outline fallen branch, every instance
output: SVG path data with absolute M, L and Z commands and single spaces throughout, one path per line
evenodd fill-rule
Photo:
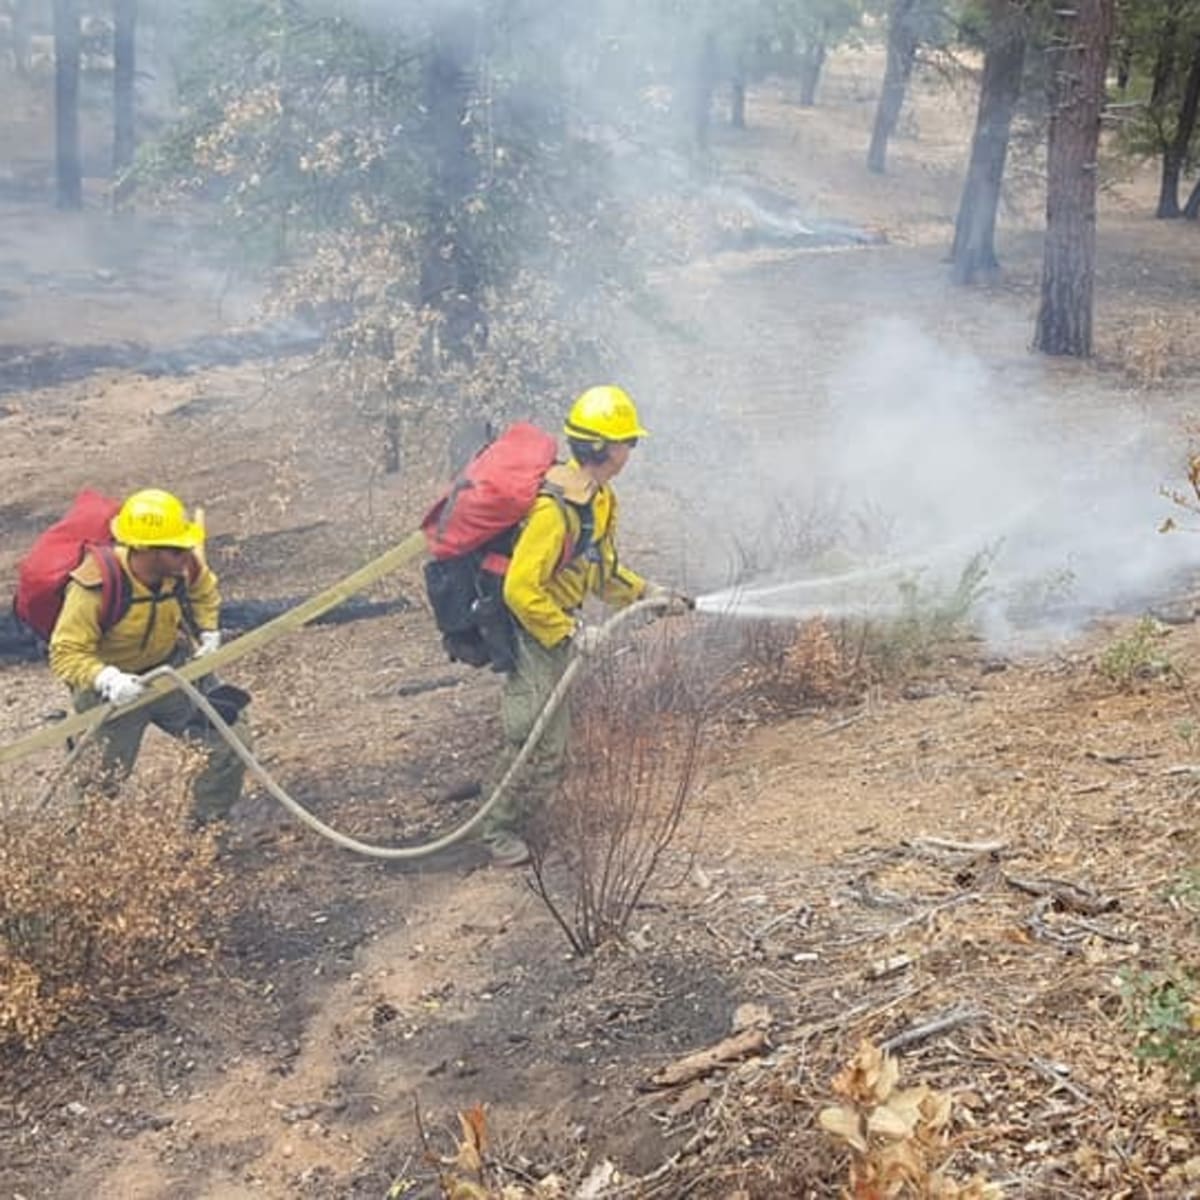
M 757 945 L 774 929 L 798 917 L 803 917 L 803 923 L 807 924 L 812 915 L 812 911 L 808 903 L 802 902 L 792 908 L 768 921 L 756 932 L 751 935 L 751 940 L 753 944 Z
M 886 1053 L 895 1053 L 933 1037 L 984 1018 L 987 1013 L 972 1009 L 955 1009 L 926 1023 L 912 1027 L 893 1036 L 880 1043 L 880 1048 Z
M 1036 897 L 1050 897 L 1056 906 L 1064 910 L 1092 916 L 1111 911 L 1119 907 L 1119 901 L 1114 897 L 1103 895 L 1083 886 L 1068 881 L 1052 879 L 1025 879 L 1005 874 L 1005 881 L 1016 889 Z
M 946 900 L 882 929 L 872 931 L 833 943 L 837 948 L 841 948 L 882 937 L 888 937 L 906 928 L 923 922 L 940 912 L 974 900 L 982 899 L 979 892 L 967 892 L 958 894 Z
M 704 1050 L 692 1053 L 670 1064 L 651 1076 L 648 1086 L 652 1088 L 664 1088 L 677 1086 L 706 1076 L 727 1063 L 737 1061 L 762 1051 L 770 1045 L 764 1030 L 752 1028 L 731 1036 Z
M 1093 1103 L 1092 1097 L 1083 1089 L 1068 1079 L 1069 1069 L 1037 1057 L 1031 1057 L 1026 1064 L 1036 1073 L 1053 1084 L 1050 1090 L 1051 1094 L 1059 1090 L 1066 1091 L 1082 1103 L 1089 1105 Z
M 939 850 L 977 854 L 995 854 L 1009 846 L 1007 841 L 966 842 L 947 839 L 936 836 L 920 836 L 909 840 L 909 844 Z
M 1158 751 L 1119 753 L 1109 753 L 1087 750 L 1085 753 L 1085 757 L 1094 761 L 1110 765 L 1124 765 L 1141 760 L 1156 758 L 1162 756 L 1162 752 Z

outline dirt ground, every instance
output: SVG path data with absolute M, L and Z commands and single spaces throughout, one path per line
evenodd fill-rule
M 795 1166 L 823 1138 L 812 1127 L 834 1071 L 867 1035 L 883 1040 L 950 1012 L 967 1016 L 904 1054 L 903 1077 L 951 1091 L 958 1103 L 955 1163 L 1029 1197 L 1200 1195 L 1194 1097 L 1158 1069 L 1138 1064 L 1120 1002 L 1119 972 L 1195 961 L 1198 924 L 1176 886 L 1196 869 L 1195 623 L 1171 625 L 1160 639 L 1174 670 L 1120 689 L 1096 670 L 1098 655 L 1129 628 L 1129 614 L 1114 614 L 1049 649 L 1005 654 L 970 640 L 898 682 L 841 705 L 751 705 L 714 731 L 694 813 L 630 943 L 577 960 L 520 873 L 489 870 L 473 845 L 414 869 L 383 866 L 326 847 L 253 788 L 235 810 L 225 868 L 238 908 L 220 952 L 173 990 L 0 1059 L 0 1193 L 17 1197 L 411 1197 L 435 1195 L 414 1112 L 438 1151 L 452 1151 L 456 1110 L 486 1104 L 496 1159 L 517 1183 L 613 1161 L 634 1196 L 835 1194 Z M 863 319 L 900 315 L 988 363 L 1040 438 L 1073 439 L 1130 416 L 1177 435 L 1200 394 L 1194 315 L 1200 228 L 1150 220 L 1153 174 L 1131 171 L 1102 197 L 1096 364 L 1038 362 L 1026 353 L 1037 299 L 1039 197 L 1014 195 L 1002 234 L 1003 281 L 975 292 L 953 289 L 944 270 L 970 113 L 944 81 L 922 82 L 882 179 L 862 169 L 879 61 L 866 52 L 835 59 L 818 108 L 802 110 L 777 86 L 752 92 L 747 132 L 719 134 L 719 162 L 814 211 L 886 233 L 886 244 L 836 254 L 770 249 L 710 254 L 659 273 L 655 292 L 695 336 L 683 344 L 648 326 L 629 328 L 627 377 L 672 430 L 686 430 L 694 396 L 707 394 L 745 449 L 822 424 L 826 390 Z M 216 567 L 229 597 L 297 598 L 337 579 L 407 531 L 430 497 L 404 476 L 381 476 L 371 429 L 317 392 L 303 359 L 257 361 L 160 378 L 110 371 L 0 400 L 0 574 L 7 576 L 31 537 L 85 484 L 118 494 L 160 480 L 207 508 Z M 412 570 L 380 589 L 415 601 L 398 617 L 307 630 L 241 661 L 229 675 L 254 691 L 253 728 L 265 764 L 336 827 L 388 842 L 446 827 L 472 810 L 446 793 L 483 775 L 499 735 L 496 679 L 445 664 Z M 0 352 L 50 343 L 171 345 L 244 319 L 252 295 L 222 309 L 223 279 L 168 221 L 131 226 L 136 262 L 114 256 L 103 212 L 68 219 L 22 195 L 0 202 Z M 680 467 L 713 488 L 733 445 L 683 433 L 637 460 L 623 489 L 626 556 L 662 579 L 710 580 L 726 568 L 705 562 L 705 531 L 670 521 Z M 746 1001 L 769 1007 L 771 1049 L 729 1073 L 692 1109 L 641 1085 L 662 1065 L 720 1040 Z M 0 738 L 12 741 L 64 705 L 45 669 L 5 666 Z M 1115 901 L 1087 917 L 1019 884 L 1063 879 Z M 31 796 L 56 764 L 52 756 L 6 768 L 5 796 Z M 771 1155 L 791 1163 L 789 1182 L 769 1187 Z M 1188 593 L 1159 598 L 1192 613 Z M 148 758 L 175 753 L 152 738 Z

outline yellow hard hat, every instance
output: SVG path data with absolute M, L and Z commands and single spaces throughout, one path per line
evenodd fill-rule
M 111 523 L 111 531 L 116 541 L 133 548 L 169 548 L 192 549 L 201 545 L 205 539 L 202 525 L 188 520 L 183 503 L 174 495 L 158 489 L 144 489 L 127 497 Z
M 631 398 L 622 388 L 610 384 L 589 388 L 576 399 L 567 417 L 564 430 L 567 437 L 582 441 L 599 442 L 620 442 L 648 436 L 648 431 L 641 427 L 636 408 Z

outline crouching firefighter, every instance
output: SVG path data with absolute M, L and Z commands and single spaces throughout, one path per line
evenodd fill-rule
M 647 581 L 619 561 L 616 544 L 617 500 L 610 482 L 622 471 L 639 439 L 646 436 L 631 398 L 618 386 L 598 386 L 585 391 L 571 407 L 564 429 L 572 458 L 552 471 L 520 527 L 503 581 L 503 601 L 515 621 L 515 665 L 506 678 L 501 701 L 504 747 L 490 782 L 495 788 L 522 747 L 573 653 L 593 653 L 599 646 L 599 629 L 582 624 L 577 613 L 589 593 L 618 608 L 644 597 L 663 599 L 665 611 L 684 611 L 691 603 L 684 597 Z M 526 764 L 524 775 L 490 813 L 482 835 L 497 866 L 522 866 L 530 859 L 523 833 L 526 824 L 551 798 L 561 774 L 570 728 L 569 704 L 563 703 L 550 720 Z
M 215 651 L 220 646 L 218 582 L 202 556 L 204 529 L 188 519 L 181 501 L 165 491 L 150 489 L 130 494 L 110 521 L 112 544 L 90 543 L 78 566 L 70 572 L 49 640 L 50 670 L 71 688 L 75 710 L 82 712 L 106 701 L 119 706 L 136 701 L 146 689 L 139 675 L 165 663 L 180 665 L 190 653 L 183 633 L 189 634 L 196 658 Z M 198 826 L 226 817 L 240 794 L 245 770 L 241 762 L 182 691 L 174 690 L 128 714 L 115 713 L 96 730 L 106 781 L 122 780 L 132 770 L 147 726 L 153 724 L 170 735 L 203 746 L 208 761 L 193 783 L 193 820 Z M 214 704 L 245 745 L 250 746 L 249 730 L 239 708 L 250 698 L 236 688 L 213 688 Z M 220 692 L 234 695 L 232 704 L 221 702 Z

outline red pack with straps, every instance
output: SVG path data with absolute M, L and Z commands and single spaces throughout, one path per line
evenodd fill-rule
M 517 528 L 531 509 L 557 456 L 556 438 L 528 422 L 512 425 L 465 466 L 446 493 L 431 507 L 421 524 L 432 560 L 425 565 L 426 590 L 450 659 L 505 672 L 514 669 L 516 651 L 511 618 L 502 600 L 502 586 Z
M 90 552 L 102 570 L 100 630 L 106 631 L 119 621 L 130 603 L 128 582 L 113 547 L 110 523 L 119 510 L 120 503 L 95 491 L 85 490 L 77 495 L 71 507 L 61 519 L 42 533 L 18 566 L 18 582 L 13 601 L 14 615 L 44 641 L 48 641 L 60 613 L 69 576 Z
M 557 441 L 549 434 L 526 421 L 511 426 L 467 464 L 447 491 L 427 513 L 421 524 L 432 558 L 444 560 L 470 553 L 523 520 L 536 499 L 547 471 L 554 464 L 557 452 Z

